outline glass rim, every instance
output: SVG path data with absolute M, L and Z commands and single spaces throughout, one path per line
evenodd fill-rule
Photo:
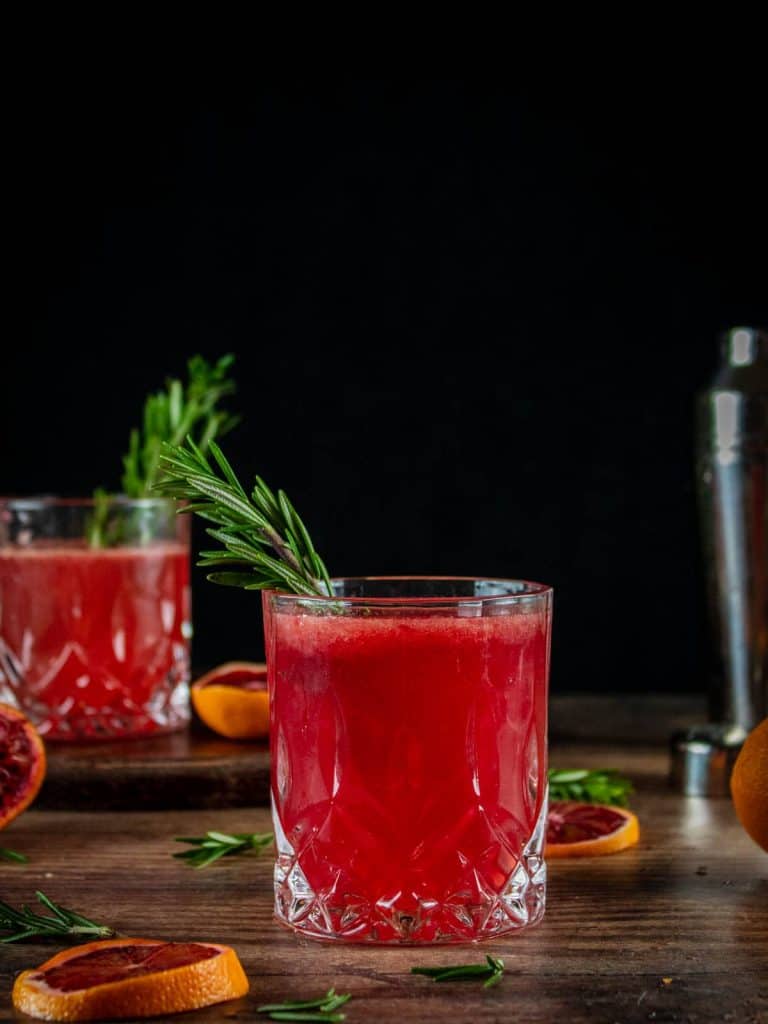
M 414 583 L 422 582 L 469 583 L 482 583 L 509 588 L 507 593 L 483 595 L 440 595 L 356 596 L 339 594 L 329 595 L 307 595 L 267 588 L 262 592 L 266 597 L 278 599 L 279 603 L 321 606 L 342 603 L 360 607 L 369 606 L 411 606 L 415 607 L 440 605 L 447 606 L 475 605 L 546 598 L 553 595 L 553 587 L 547 584 L 516 578 L 446 575 L 384 575 L 331 577 L 331 584 L 351 582 Z
M 27 510 L 50 508 L 93 508 L 98 500 L 107 501 L 110 505 L 120 507 L 159 508 L 176 504 L 176 499 L 164 496 L 137 498 L 132 498 L 124 494 L 107 495 L 102 499 L 97 499 L 92 496 L 88 497 L 62 497 L 54 495 L 38 495 L 24 496 L 0 495 L 0 507 Z

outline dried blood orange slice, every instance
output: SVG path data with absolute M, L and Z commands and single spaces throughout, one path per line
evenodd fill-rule
M 592 856 L 616 853 L 639 842 L 639 823 L 637 817 L 629 810 L 620 807 L 565 801 L 550 804 L 547 826 L 546 858 Z
M 220 735 L 233 739 L 249 739 L 265 737 L 269 731 L 269 704 L 267 690 L 267 668 L 263 663 L 231 662 L 222 665 L 203 676 L 194 683 L 191 690 L 192 700 L 195 710 L 204 723 Z
M 45 777 L 46 761 L 43 743 L 35 728 L 21 712 L 8 705 L 0 703 L 0 828 L 5 826 L 25 809 L 35 798 Z
M 236 953 L 230 947 L 211 943 L 179 942 L 126 938 L 95 942 L 65 950 L 36 969 L 22 972 L 13 986 L 13 1003 L 18 1010 L 41 1019 L 78 1021 L 158 1016 L 191 1010 L 244 996 L 250 987 Z

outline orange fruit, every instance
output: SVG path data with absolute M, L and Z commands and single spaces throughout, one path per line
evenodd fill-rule
M 768 717 L 748 735 L 748 736 L 736 760 L 731 778 L 731 791 L 736 813 L 746 831 L 764 850 L 768 851 Z
M 178 943 L 155 940 L 125 938 L 93 942 L 60 952 L 37 969 L 21 972 L 13 986 L 13 1004 L 19 1011 L 45 1020 L 78 1021 L 159 1016 L 191 1010 L 244 996 L 250 987 L 236 953 L 228 946 L 206 943 Z
M 191 687 L 192 703 L 198 715 L 207 726 L 222 736 L 232 739 L 246 739 L 263 738 L 269 734 L 269 704 L 266 686 L 267 670 L 265 663 L 231 662 L 222 665 L 197 680 Z
M 6 704 L 0 703 L 0 829 L 5 826 L 25 809 L 35 798 L 45 777 L 46 759 L 43 741 L 32 724 L 20 711 Z
M 639 839 L 639 823 L 635 814 L 625 808 L 567 801 L 552 803 L 549 810 L 545 856 L 548 858 L 592 856 L 616 853 L 637 843 Z

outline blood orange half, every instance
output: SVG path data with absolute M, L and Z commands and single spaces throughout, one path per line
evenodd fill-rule
M 269 731 L 269 704 L 267 690 L 267 668 L 263 663 L 231 662 L 222 665 L 203 676 L 194 683 L 191 691 L 194 708 L 203 722 L 220 735 L 233 739 L 252 739 L 265 737 Z
M 547 827 L 546 858 L 592 856 L 615 853 L 635 844 L 639 839 L 639 821 L 631 811 L 620 807 L 574 802 L 555 802 L 550 805 Z
M 0 829 L 5 826 L 25 809 L 35 798 L 45 777 L 46 763 L 45 752 L 42 740 L 34 727 L 23 714 L 11 706 L 0 703 Z
M 62 951 L 37 969 L 24 971 L 16 980 L 13 990 L 13 1003 L 18 1010 L 41 1019 L 79 1021 L 157 1016 L 186 1011 L 241 997 L 247 993 L 249 984 L 236 954 L 229 946 L 206 943 L 183 943 L 127 938 L 96 942 Z

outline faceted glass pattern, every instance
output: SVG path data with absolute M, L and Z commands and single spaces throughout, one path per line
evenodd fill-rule
M 276 839 L 275 908 L 278 919 L 300 932 L 319 938 L 378 943 L 465 942 L 503 934 L 536 923 L 544 913 L 546 878 L 543 850 L 546 818 L 546 699 L 549 653 L 551 590 L 540 585 L 501 581 L 354 581 L 336 581 L 336 599 L 304 599 L 269 593 L 264 598 L 272 719 L 272 805 Z M 413 595 L 421 587 L 431 596 Z
M 93 504 L 19 499 L 0 503 L 0 698 L 23 709 L 47 739 L 82 739 L 141 736 L 182 727 L 189 719 L 188 700 L 190 616 L 188 524 L 177 517 L 170 501 L 119 501 L 105 522 L 106 545 L 88 543 Z

